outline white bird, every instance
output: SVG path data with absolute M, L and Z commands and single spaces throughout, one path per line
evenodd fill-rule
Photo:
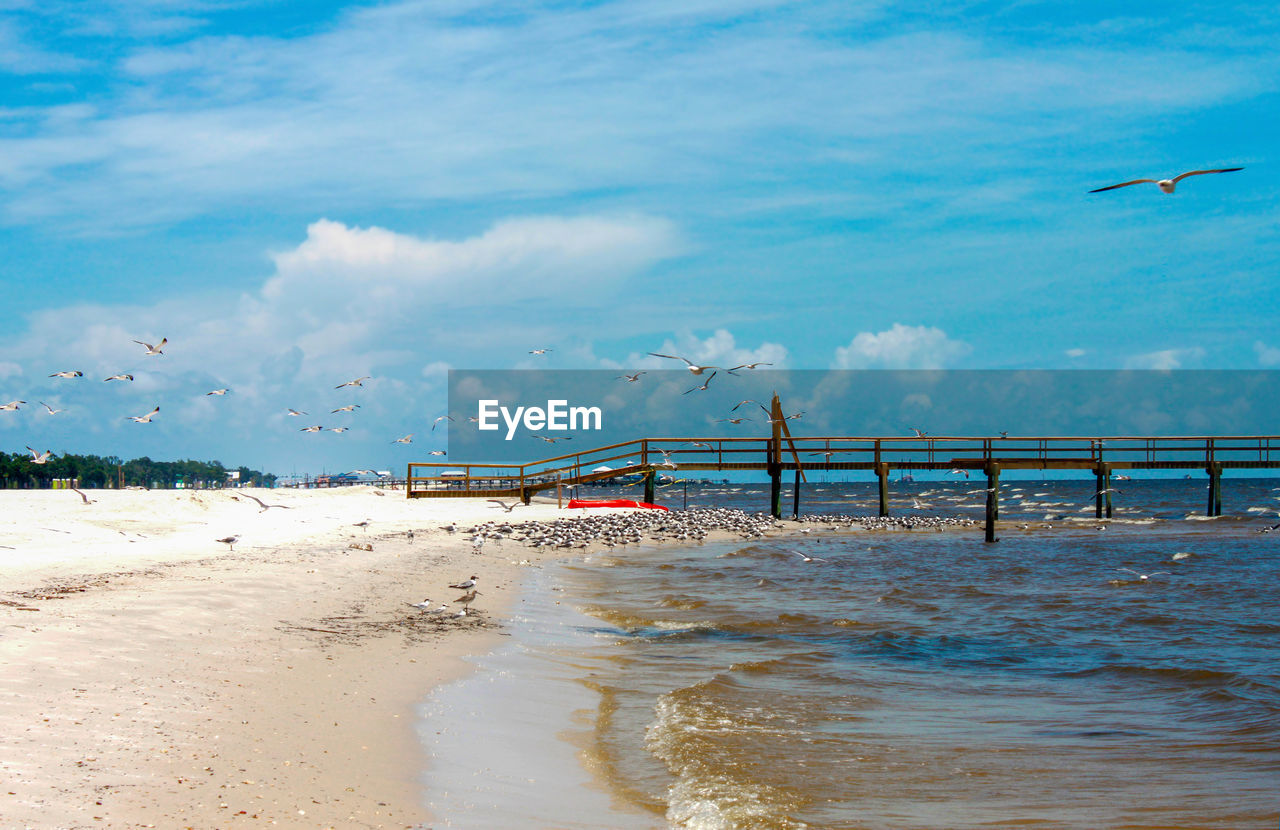
M 405 603 L 413 607 L 426 611 L 432 607 L 431 600 L 428 598 L 420 602 L 416 603 Z
M 276 504 L 267 504 L 255 496 L 243 492 L 239 494 L 257 503 L 260 507 L 260 512 L 265 512 L 270 508 L 292 509 L 289 506 Z
M 145 415 L 137 416 L 127 416 L 127 419 L 131 420 L 137 423 L 150 423 L 152 418 L 161 410 L 158 405 L 151 411 Z
M 312 433 L 316 433 L 325 429 L 320 425 L 314 425 L 309 427 L 301 428 L 299 431 L 307 432 Z
M 1089 191 L 1089 193 L 1094 193 L 1106 191 L 1142 183 L 1155 183 L 1164 194 L 1171 194 L 1175 192 L 1176 184 L 1187 177 L 1199 175 L 1234 172 L 1243 170 L 1243 167 L 1217 169 L 1197 170 L 1187 172 L 1168 179 L 1157 180 L 1148 178 L 1138 179 L 1104 187 Z
M 234 535 L 215 540 L 220 543 L 225 543 L 229 545 L 229 550 L 234 550 L 234 545 L 239 539 L 238 535 Z
M 407 444 L 412 443 L 413 434 L 412 433 L 400 438 L 395 440 L 390 443 Z
M 629 383 L 633 383 L 637 382 L 640 376 L 647 372 L 639 371 L 633 374 L 619 376 L 615 379 L 622 379 Z
M 1151 576 L 1160 575 L 1171 575 L 1170 572 L 1154 572 L 1150 574 L 1143 574 L 1128 568 L 1117 568 L 1116 570 L 1130 573 L 1136 575 L 1141 580 L 1148 580 Z
M 791 552 L 806 562 L 827 562 L 828 560 L 816 557 L 812 557 L 796 551 Z
M 488 499 L 487 502 L 494 503 L 502 507 L 506 513 L 510 513 L 517 507 L 523 506 L 523 502 L 517 501 L 509 505 L 503 501 L 496 499 Z
M 434 431 L 436 427 L 442 421 L 446 420 L 452 422 L 456 420 L 449 415 L 443 415 L 435 419 L 432 426 L 431 431 Z
M 970 476 L 969 471 L 963 469 L 957 468 L 951 470 L 948 474 L 963 475 L 967 480 Z
M 745 418 L 728 418 L 724 419 L 716 419 L 716 422 L 725 422 L 736 425 L 741 423 L 744 421 L 750 421 L 753 419 Z
M 28 402 L 21 400 L 14 400 L 0 406 L 0 411 L 16 411 L 20 409 L 20 405 L 26 404 Z
M 288 408 L 288 414 L 291 416 L 300 416 L 307 415 L 308 413 L 290 408 Z
M 770 411 L 759 402 L 754 400 L 742 400 L 735 405 L 731 410 L 731 412 L 735 411 L 743 405 L 751 403 L 755 403 L 763 408 L 766 412 Z
M 132 342 L 142 345 L 146 348 L 146 355 L 159 355 L 163 354 L 162 348 L 167 344 L 167 338 L 162 338 L 159 343 L 153 345 L 142 341 L 133 340 Z
M 532 355 L 544 355 L 549 352 L 554 350 L 549 348 L 543 348 L 539 349 L 530 350 L 528 353 Z
M 76 370 L 70 370 L 66 371 L 60 371 L 49 375 L 50 378 L 75 378 L 83 376 L 83 372 Z
M 58 413 L 66 411 L 65 409 L 55 409 L 49 406 L 48 404 L 41 401 L 40 403 L 47 410 L 49 415 L 55 415 Z
M 104 379 L 104 382 L 117 381 L 133 381 L 135 377 L 131 374 L 116 374 Z
M 349 430 L 351 428 L 345 426 L 341 427 L 327 428 L 327 431 L 332 431 L 338 433 L 342 433 Z
M 443 450 L 435 450 L 430 452 L 427 454 L 434 456 L 443 456 L 447 455 L 447 451 Z
M 348 405 L 331 410 L 331 414 L 342 412 L 352 412 L 356 408 L 360 408 L 360 405 L 354 404 L 350 404 Z
M 926 432 L 917 428 L 910 427 L 911 430 L 917 438 L 926 438 L 927 434 Z
M 531 434 L 530 437 L 542 440 L 548 443 L 553 443 L 564 440 L 571 440 L 573 436 L 558 436 L 556 437 L 544 436 L 536 434 Z
M 364 380 L 371 379 L 371 376 L 363 376 L 333 387 L 337 389 L 350 386 L 358 386 L 362 387 Z
M 467 579 L 455 584 L 451 584 L 447 587 L 463 590 L 468 590 L 474 588 L 477 583 L 478 579 L 477 575 L 472 575 Z
M 206 396 L 225 396 L 230 390 L 227 388 L 219 388 L 206 393 Z
M 770 366 L 775 365 L 768 362 L 753 362 L 755 363 L 741 364 L 726 370 L 730 374 L 734 374 L 737 370 L 742 369 L 754 370 L 757 367 L 761 365 Z
M 47 450 L 43 453 L 39 453 L 28 445 L 26 448 L 31 452 L 32 458 L 30 459 L 30 463 L 41 465 L 45 464 L 50 458 L 52 454 L 51 450 Z
M 711 381 L 715 376 L 717 372 L 713 371 L 706 379 L 702 385 L 690 389 L 681 394 L 688 394 L 694 391 L 706 391 L 708 388 Z
M 700 366 L 695 364 L 683 357 L 667 355 L 655 353 L 648 353 L 649 355 L 664 358 L 681 360 L 686 363 L 689 371 L 695 375 L 700 375 L 708 369 L 717 369 L 723 367 L 711 366 Z

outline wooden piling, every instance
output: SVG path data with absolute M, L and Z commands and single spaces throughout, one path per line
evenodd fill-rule
M 876 465 L 876 472 L 878 477 L 879 495 L 879 517 L 889 517 L 888 492 L 889 466 L 887 462 L 882 462 Z
M 1095 469 L 1096 482 L 1095 499 L 1095 518 L 1099 519 L 1106 518 L 1112 518 L 1113 512 L 1111 493 L 1111 469 L 1109 464 L 1099 464 Z
M 647 503 L 654 503 L 655 499 L 655 487 L 656 471 L 651 469 L 646 472 L 644 479 L 644 501 Z
M 985 542 L 992 543 L 998 541 L 996 534 L 996 524 L 998 517 L 999 466 L 991 462 L 986 468 L 987 481 L 988 485 L 985 515 Z
M 1207 467 L 1207 472 L 1209 476 L 1209 489 L 1206 515 L 1213 517 L 1222 515 L 1221 482 L 1222 466 L 1220 462 L 1211 462 Z
M 801 469 L 796 469 L 793 488 L 793 518 L 798 519 L 799 517 L 801 473 Z
M 781 469 L 779 465 L 775 465 L 770 469 L 771 493 L 770 503 L 771 507 L 771 515 L 776 519 L 781 518 Z

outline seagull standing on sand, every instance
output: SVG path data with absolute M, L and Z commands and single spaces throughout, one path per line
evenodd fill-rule
M 450 584 L 448 587 L 461 590 L 468 590 L 472 589 L 476 586 L 478 579 L 477 575 L 473 575 L 467 579 L 455 584 Z
M 132 340 L 136 343 L 144 346 L 146 350 L 145 354 L 151 356 L 164 354 L 162 350 L 167 343 L 167 338 L 162 338 L 159 343 L 153 345 L 142 341 Z
M 1088 193 L 1096 193 L 1143 183 L 1155 183 L 1164 194 L 1173 194 L 1178 182 L 1191 176 L 1234 172 L 1243 170 L 1243 167 L 1217 169 L 1197 170 L 1187 172 L 1168 179 L 1157 180 L 1146 178 L 1133 180 L 1092 190 Z
M 669 359 L 677 359 L 686 363 L 689 371 L 695 375 L 700 375 L 705 371 L 709 369 L 717 369 L 723 367 L 711 366 L 700 366 L 695 364 L 683 357 L 667 355 L 655 353 L 648 353 L 649 355 Z
M 131 420 L 137 423 L 150 423 L 152 419 L 160 410 L 159 406 L 157 406 L 147 414 L 139 416 L 127 416 L 127 419 Z
M 214 541 L 222 543 L 228 544 L 229 550 L 234 551 L 234 544 L 238 541 L 239 537 L 238 534 L 226 537 Z

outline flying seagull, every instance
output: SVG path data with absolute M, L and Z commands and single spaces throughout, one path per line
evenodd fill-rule
M 494 503 L 502 507 L 506 513 L 512 512 L 516 507 L 523 506 L 523 502 L 517 500 L 509 505 L 504 501 L 497 499 L 488 499 L 487 502 Z
M 257 503 L 260 507 L 260 512 L 265 512 L 270 508 L 292 509 L 289 506 L 276 504 L 267 504 L 260 499 L 247 493 L 240 492 L 240 495 Z
M 728 373 L 733 374 L 738 370 L 743 369 L 753 370 L 760 365 L 771 366 L 774 364 L 767 362 L 753 362 L 755 363 L 742 364 L 731 368 L 727 370 Z
M 309 432 L 316 433 L 325 429 L 320 425 L 308 426 L 310 427 L 301 428 L 299 431 Z
M 291 416 L 298 416 L 307 415 L 308 413 L 290 408 L 288 408 L 288 414 Z
M 146 355 L 159 355 L 163 354 L 162 348 L 167 344 L 167 338 L 162 338 L 158 343 L 153 345 L 142 341 L 133 340 L 132 342 L 142 345 L 146 348 Z
M 20 405 L 26 404 L 28 402 L 21 400 L 14 400 L 0 406 L 0 411 L 16 411 L 20 409 Z
M 352 412 L 356 408 L 360 408 L 360 405 L 356 404 L 350 404 L 348 405 L 331 410 L 331 414 L 341 412 Z
M 150 423 L 152 418 L 161 410 L 158 405 L 151 411 L 145 415 L 137 416 L 127 416 L 127 419 L 131 420 L 137 423 Z
M 686 363 L 689 371 L 695 375 L 700 375 L 708 369 L 717 369 L 723 367 L 709 366 L 700 366 L 695 364 L 683 357 L 667 355 L 655 353 L 648 353 L 649 355 L 664 358 L 681 360 Z
M 230 390 L 227 388 L 219 388 L 206 393 L 206 396 L 225 396 Z
M 28 445 L 26 448 L 31 452 L 32 458 L 30 459 L 30 463 L 42 465 L 46 463 L 50 458 L 52 454 L 51 450 L 47 450 L 43 453 L 39 453 L 34 449 Z
M 407 444 L 412 443 L 413 434 L 412 433 L 400 438 L 395 440 L 391 443 Z
M 647 372 L 639 371 L 630 375 L 617 376 L 617 379 L 622 379 L 629 383 L 633 383 L 637 382 L 640 376 Z
M 443 450 L 435 450 L 430 452 L 427 454 L 434 456 L 443 456 L 447 455 L 447 452 Z
M 1115 570 L 1127 572 L 1133 574 L 1143 581 L 1148 580 L 1151 576 L 1160 575 L 1170 575 L 1170 572 L 1154 572 L 1150 574 L 1143 574 L 1128 568 L 1118 568 Z
M 1243 170 L 1243 167 L 1231 168 L 1200 170 L 1196 170 L 1183 173 L 1170 179 L 1164 179 L 1158 180 L 1147 178 L 1138 179 L 1096 189 L 1088 192 L 1096 193 L 1129 186 L 1141 183 L 1155 183 L 1164 194 L 1173 194 L 1178 182 L 1191 176 L 1233 172 Z
M 50 378 L 77 378 L 83 376 L 83 372 L 76 370 L 70 370 L 66 371 L 60 371 L 49 375 Z
M 133 381 L 135 377 L 131 374 L 116 374 L 104 379 L 104 382 L 117 381 Z
M 371 379 L 371 376 L 363 376 L 336 386 L 335 389 L 351 386 L 358 386 L 362 387 L 364 380 Z
M 450 416 L 446 415 L 442 415 L 435 419 L 432 426 L 431 431 L 434 431 L 436 427 L 442 421 L 446 420 L 452 422 L 456 420 Z
M 49 406 L 48 404 L 41 401 L 40 404 L 45 407 L 49 415 L 55 415 L 58 413 L 66 411 L 67 410 L 61 409 L 55 409 Z
M 706 379 L 702 385 L 694 387 L 681 394 L 688 394 L 694 391 L 706 391 L 708 388 L 711 381 L 717 373 L 714 370 Z
M 549 348 L 542 348 L 538 349 L 530 350 L 528 353 L 532 355 L 544 355 L 549 352 L 554 350 Z

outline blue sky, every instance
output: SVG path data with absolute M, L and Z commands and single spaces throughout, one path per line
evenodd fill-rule
M 548 2 L 58 2 L 0 1 L 0 285 L 0 402 L 22 398 L 32 405 L 0 415 L 0 447 L 216 459 L 285 473 L 394 465 L 424 458 L 432 419 L 444 412 L 447 369 L 657 367 L 647 351 L 674 352 L 705 362 L 768 360 L 778 368 L 1264 368 L 1280 366 L 1276 180 L 1280 18 L 1270 4 L 1204 7 L 1185 3 L 1024 3 Z M 1089 196 L 1092 187 L 1216 166 L 1245 166 L 1244 172 L 1188 179 L 1169 197 L 1150 184 Z M 285 408 L 303 409 L 347 433 L 300 434 Z M 164 356 L 144 358 L 132 340 L 171 340 Z M 124 420 L 159 405 L 163 412 L 148 426 Z M 332 387 L 363 374 L 373 378 L 357 391 Z M 136 374 L 131 385 L 100 380 L 122 370 Z M 85 371 L 76 381 L 46 377 L 65 368 Z M 328 411 L 353 401 L 362 407 L 350 416 Z M 36 400 L 67 410 L 50 418 Z

